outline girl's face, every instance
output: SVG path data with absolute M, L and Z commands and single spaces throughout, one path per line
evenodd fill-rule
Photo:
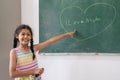
M 20 33 L 18 33 L 20 34 L 15 37 L 19 40 L 20 44 L 24 45 L 28 45 L 31 39 L 31 34 L 29 30 L 27 29 L 22 29 Z

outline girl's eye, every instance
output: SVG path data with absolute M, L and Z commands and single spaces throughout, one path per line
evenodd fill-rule
M 27 34 L 27 36 L 30 36 L 30 34 Z
M 30 36 L 32 34 L 28 33 L 21 33 L 22 36 Z
M 22 35 L 24 36 L 26 34 L 23 33 Z

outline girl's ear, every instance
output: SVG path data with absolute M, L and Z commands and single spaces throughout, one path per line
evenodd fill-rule
M 16 35 L 15 37 L 18 39 L 19 38 L 17 34 Z

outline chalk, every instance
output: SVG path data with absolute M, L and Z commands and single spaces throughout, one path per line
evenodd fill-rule
M 76 32 L 77 30 L 75 28 L 73 32 Z

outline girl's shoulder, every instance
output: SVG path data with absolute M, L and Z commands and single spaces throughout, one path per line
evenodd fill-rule
M 18 48 L 14 48 L 10 50 L 10 53 L 18 53 L 19 51 L 19 49 Z
M 17 57 L 18 56 L 20 52 L 19 48 L 13 48 L 12 50 L 11 48 L 10 55 L 12 56 L 16 56 Z
M 14 48 L 10 50 L 10 53 L 15 53 L 15 49 Z
M 10 56 L 15 56 L 16 54 L 15 50 L 14 49 L 14 48 L 10 50 Z

